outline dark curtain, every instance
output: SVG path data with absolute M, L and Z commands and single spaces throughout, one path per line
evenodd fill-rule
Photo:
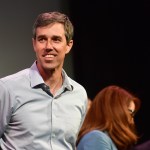
M 150 25 L 149 21 L 150 11 L 150 1 L 127 1 L 117 0 L 111 1 L 107 0 L 103 1 L 95 0 L 90 1 L 72 0 L 70 3 L 70 16 L 75 27 L 74 43 L 73 50 L 74 73 L 75 79 L 85 87 L 87 91 L 90 98 L 94 98 L 97 92 L 106 86 L 111 84 L 115 84 L 123 87 L 129 90 L 134 93 L 140 98 L 142 102 L 142 106 L 140 110 L 135 117 L 135 121 L 137 125 L 138 131 L 141 136 L 139 143 L 140 143 L 150 138 L 150 129 L 149 131 L 150 124 L 149 118 L 150 110 L 149 106 L 150 102 L 149 98 L 150 72 L 149 70 L 150 66 Z

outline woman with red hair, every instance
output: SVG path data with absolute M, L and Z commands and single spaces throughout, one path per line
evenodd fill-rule
M 137 142 L 138 138 L 134 121 L 134 117 L 135 113 L 139 110 L 141 103 L 139 99 L 140 98 L 138 98 L 128 91 L 120 87 L 115 85 L 110 85 L 112 86 L 108 86 L 103 89 L 97 94 L 93 100 L 92 104 L 88 111 L 78 136 L 77 146 L 77 150 L 126 150 L 132 147 Z

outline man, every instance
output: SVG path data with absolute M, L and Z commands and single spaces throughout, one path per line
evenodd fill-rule
M 67 75 L 63 68 L 64 61 L 66 54 L 68 54 L 73 45 L 73 26 L 69 19 L 66 15 L 59 12 L 49 12 L 40 14 L 35 21 L 33 28 L 33 47 L 37 58 L 31 67 L 9 76 L 0 79 L 0 137 L 1 139 L 0 146 L 2 150 L 71 150 L 75 150 L 77 136 L 85 116 L 87 109 L 87 94 L 83 86 L 73 80 L 69 77 Z

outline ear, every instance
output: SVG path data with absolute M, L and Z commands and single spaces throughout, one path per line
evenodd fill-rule
M 32 43 L 34 51 L 35 51 L 35 42 L 36 42 L 34 38 L 32 38 Z
M 70 40 L 68 44 L 67 43 L 67 47 L 66 54 L 68 54 L 69 53 L 73 45 L 73 40 Z

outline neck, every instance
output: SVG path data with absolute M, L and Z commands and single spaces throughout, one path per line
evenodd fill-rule
M 38 67 L 38 63 L 37 66 L 41 75 L 43 79 L 47 86 L 48 85 L 50 88 L 50 92 L 54 95 L 57 91 L 62 85 L 63 80 L 62 75 L 61 73 L 62 69 L 55 69 L 49 70 L 45 70 L 39 66 Z
M 59 90 L 62 85 L 62 82 L 63 80 L 61 75 L 57 80 L 51 82 L 51 84 L 49 84 L 50 90 L 50 91 L 53 95 Z

